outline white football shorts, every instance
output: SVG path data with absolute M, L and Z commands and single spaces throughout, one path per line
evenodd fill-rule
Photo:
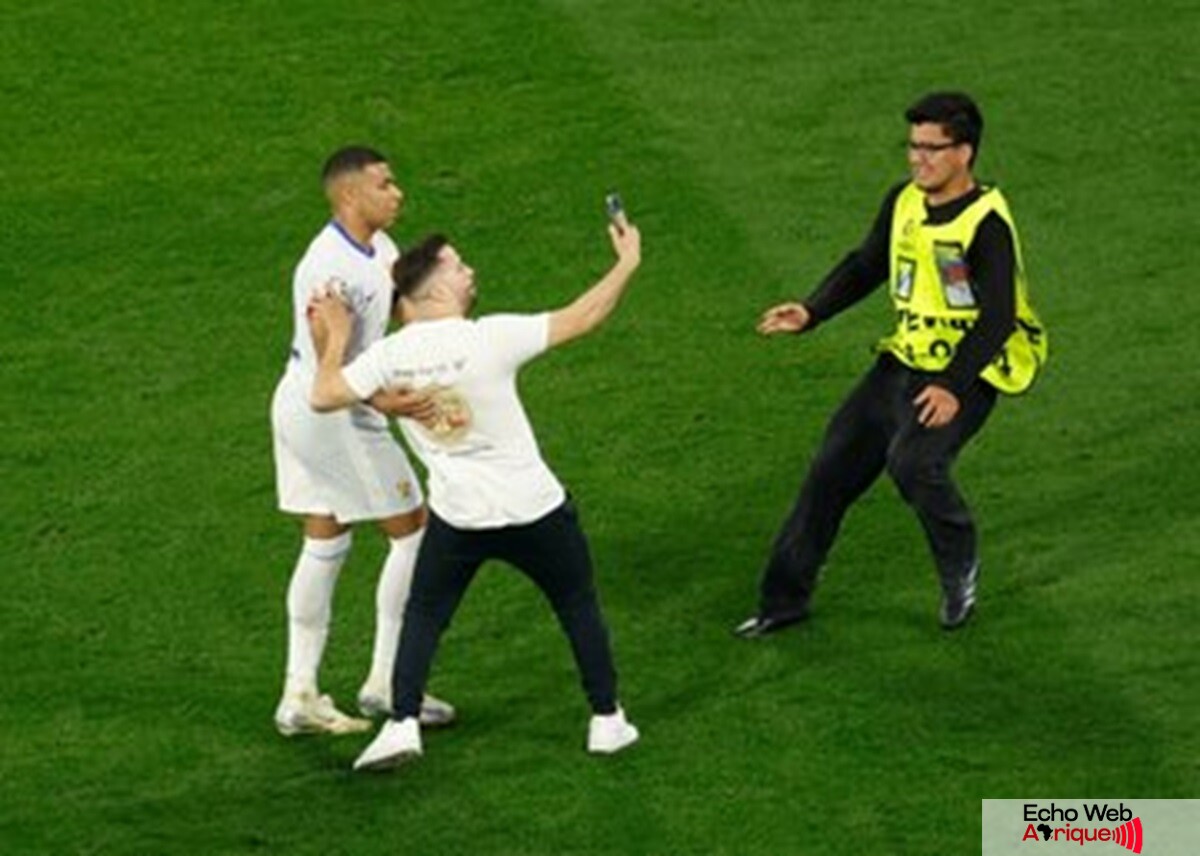
M 348 410 L 318 414 L 308 405 L 307 392 L 290 372 L 279 382 L 272 400 L 271 415 L 278 504 L 284 512 L 305 515 L 330 515 L 342 523 L 383 519 L 411 512 L 423 505 L 421 486 L 405 453 L 382 419 L 371 425 Z

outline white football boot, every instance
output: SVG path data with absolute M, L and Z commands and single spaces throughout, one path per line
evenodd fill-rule
M 284 736 L 322 733 L 338 735 L 366 732 L 372 726 L 369 720 L 352 717 L 338 710 L 330 696 L 317 694 L 313 692 L 286 693 L 276 709 L 274 719 L 277 730 Z
M 613 754 L 635 743 L 639 737 L 639 731 L 634 725 L 628 722 L 622 709 L 618 707 L 615 713 L 608 715 L 595 715 L 590 719 L 587 744 L 587 751 L 594 754 Z
M 387 720 L 371 744 L 357 757 L 352 768 L 357 771 L 376 771 L 394 768 L 419 757 L 423 753 L 419 722 L 413 717 L 408 717 L 401 721 Z
M 390 688 L 386 685 L 368 680 L 361 689 L 357 698 L 359 710 L 367 718 L 381 718 L 390 716 L 392 712 Z M 419 716 L 420 726 L 428 728 L 436 728 L 450 726 L 456 719 L 456 710 L 452 705 L 426 693 L 423 697 Z

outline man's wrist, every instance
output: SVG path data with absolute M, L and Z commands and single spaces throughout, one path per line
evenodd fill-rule
M 945 374 L 939 374 L 930 379 L 929 384 L 940 388 L 950 393 L 960 400 L 962 399 L 965 386 L 969 385 L 969 381 L 966 385 L 958 378 Z
M 811 303 L 807 300 L 801 300 L 797 303 L 804 309 L 807 314 L 807 319 L 804 326 L 800 332 L 812 331 L 822 320 L 814 309 Z
M 349 345 L 349 336 L 335 333 L 331 333 L 326 343 L 325 354 L 337 357 L 339 364 L 342 360 Z

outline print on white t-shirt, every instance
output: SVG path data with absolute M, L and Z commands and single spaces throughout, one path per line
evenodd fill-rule
M 534 315 L 494 315 L 475 320 L 456 318 L 411 323 L 367 350 L 344 369 L 345 379 L 356 395 L 365 398 L 384 387 L 404 385 L 420 389 L 433 388 L 441 411 L 432 429 L 408 419 L 399 421 L 408 443 L 429 470 L 429 502 L 436 514 L 459 528 L 478 529 L 532 522 L 557 507 L 565 498 L 565 491 L 541 457 L 534 434 L 516 390 L 516 373 L 522 364 L 545 350 L 548 339 L 548 314 Z

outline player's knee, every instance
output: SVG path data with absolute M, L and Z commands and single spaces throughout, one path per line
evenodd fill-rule
M 407 537 L 420 531 L 426 525 L 427 515 L 425 507 L 421 506 L 409 512 L 379 521 L 379 526 L 389 539 L 398 539 Z
M 350 527 L 331 516 L 311 515 L 304 518 L 303 527 L 306 540 L 327 541 L 335 541 L 350 532 Z

